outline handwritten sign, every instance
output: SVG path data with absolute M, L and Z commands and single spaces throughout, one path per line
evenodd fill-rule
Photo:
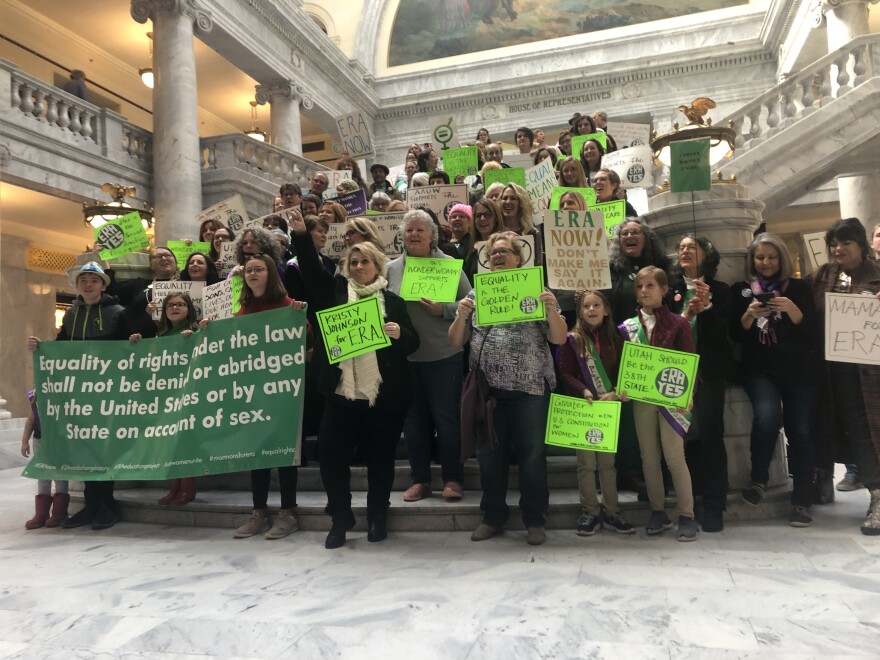
M 101 259 L 106 260 L 113 259 L 136 251 L 148 249 L 150 245 L 150 241 L 143 227 L 140 215 L 136 212 L 131 212 L 116 220 L 110 221 L 94 230 L 95 241 L 105 246 L 99 253 Z
M 403 251 L 402 228 L 404 213 L 381 213 L 368 216 L 358 216 L 373 223 L 384 246 L 384 256 L 391 258 L 399 256 Z M 326 244 L 322 252 L 334 260 L 338 260 L 345 250 L 343 235 L 346 230 L 344 223 L 334 223 L 329 225 Z
M 587 208 L 591 208 L 595 205 L 596 201 L 595 191 L 591 188 L 579 188 L 555 187 L 552 192 L 549 204 L 549 209 L 555 210 L 560 208 L 560 201 L 563 194 L 570 191 L 577 192 L 584 198 Z
M 630 399 L 670 408 L 688 408 L 695 384 L 699 359 L 698 355 L 626 341 L 624 344 L 616 391 L 626 393 Z
M 615 453 L 617 449 L 621 402 L 616 401 L 596 401 L 592 403 L 582 399 L 555 394 L 551 394 L 544 444 L 584 450 Z
M 494 183 L 499 183 L 506 185 L 509 183 L 513 183 L 525 188 L 526 184 L 525 169 L 521 168 L 504 168 L 500 169 L 483 170 L 483 181 L 486 189 Z
M 258 219 L 252 222 L 249 217 L 241 196 L 237 194 L 218 203 L 206 209 L 196 217 L 196 227 L 208 220 L 214 220 L 231 229 L 236 235 L 248 227 L 257 226 L 262 226 L 262 222 Z
M 448 303 L 456 301 L 463 261 L 458 259 L 426 258 L 407 257 L 399 295 L 405 300 L 412 301 L 418 301 L 424 297 L 436 302 Z
M 197 320 L 203 318 L 202 302 L 203 292 L 205 286 L 204 282 L 199 282 L 176 280 L 169 281 L 155 281 L 153 284 L 153 296 L 152 300 L 157 304 L 153 315 L 153 319 L 158 321 L 161 317 L 162 306 L 166 297 L 172 293 L 185 293 L 189 294 L 192 300 Z
M 813 272 L 817 271 L 821 266 L 828 263 L 828 258 L 827 247 L 825 241 L 825 232 L 817 232 L 801 234 L 805 244 L 805 250 L 807 258 Z
M 362 111 L 356 111 L 335 117 L 335 119 L 342 144 L 342 149 L 355 159 L 374 156 L 375 152 L 366 116 Z
M 533 214 L 536 220 L 543 217 L 543 213 L 549 208 L 550 199 L 557 185 L 556 174 L 551 160 L 547 157 L 537 165 L 526 170 L 525 175 L 525 188 L 529 194 L 531 201 Z
M 235 277 L 222 280 L 216 284 L 210 285 L 205 287 L 202 294 L 202 310 L 203 318 L 211 320 L 218 320 L 232 317 L 233 285 L 235 280 L 241 281 L 240 278 Z
M 711 177 L 709 161 L 710 138 L 703 139 L 683 140 L 672 142 L 670 146 L 670 189 L 672 193 L 704 190 L 711 190 Z
M 653 155 L 649 145 L 624 148 L 607 154 L 602 158 L 602 167 L 613 170 L 620 178 L 622 187 L 626 189 L 631 188 L 643 188 L 653 186 Z
M 613 137 L 619 149 L 623 150 L 628 147 L 650 145 L 651 139 L 651 126 L 647 124 L 643 124 L 619 122 L 608 122 L 606 131 Z
M 592 211 L 598 211 L 602 213 L 604 217 L 604 228 L 609 239 L 613 238 L 614 228 L 625 220 L 626 210 L 626 204 L 624 200 L 613 200 L 608 202 L 592 204 L 588 207 Z
M 586 289 L 607 289 L 612 287 L 608 258 L 608 238 L 604 229 L 602 213 L 591 211 L 551 211 L 547 210 L 544 217 L 545 255 L 547 264 L 548 284 L 551 289 L 575 290 Z
M 529 268 L 535 266 L 535 237 L 532 235 L 518 236 L 519 240 L 523 243 L 523 262 L 520 268 Z M 478 272 L 482 273 L 491 271 L 487 249 L 487 242 L 483 241 L 475 242 L 474 248 L 478 253 Z
M 188 244 L 186 241 L 168 241 L 167 247 L 175 256 L 178 266 L 182 269 L 184 268 L 187 260 L 192 254 L 199 253 L 206 256 L 210 253 L 211 247 L 211 242 L 198 242 L 194 241 Z
M 218 269 L 219 274 L 223 277 L 227 276 L 238 264 L 236 256 L 236 252 L 239 241 L 228 241 L 221 243 L 218 258 L 220 265 Z
M 344 180 L 352 180 L 352 170 L 332 170 L 323 173 L 329 175 L 328 179 L 329 183 L 328 187 L 328 191 L 331 190 L 335 192 L 336 187 Z
M 478 150 L 476 146 L 451 149 L 453 148 L 448 149 L 443 152 L 443 162 L 444 170 L 449 176 L 452 182 L 456 176 L 475 176 L 478 172 Z
M 410 209 L 423 208 L 428 208 L 434 212 L 439 219 L 448 220 L 449 211 L 455 204 L 468 204 L 467 184 L 454 184 L 450 185 L 426 186 L 407 189 L 407 204 Z
M 872 365 L 880 365 L 880 301 L 874 295 L 860 294 L 845 294 L 825 293 L 825 356 L 827 360 Z
M 391 341 L 383 329 L 384 322 L 378 298 L 373 295 L 355 302 L 336 306 L 316 313 L 329 363 L 334 364 L 390 345 Z
M 475 274 L 474 279 L 476 310 L 476 323 L 478 327 L 513 323 L 546 320 L 546 313 L 544 302 L 538 298 L 544 290 L 543 266 L 528 268 L 518 268 Z
M 334 201 L 342 205 L 345 209 L 348 216 L 355 216 L 365 214 L 367 207 L 367 202 L 365 192 L 362 188 L 356 191 L 336 197 Z

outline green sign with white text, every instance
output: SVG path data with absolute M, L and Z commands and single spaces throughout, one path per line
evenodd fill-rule
M 353 302 L 316 312 L 329 363 L 334 364 L 390 345 L 391 341 L 383 329 L 384 322 L 379 300 L 375 295 Z
M 711 190 L 711 177 L 709 157 L 710 147 L 710 138 L 674 141 L 670 145 L 670 189 L 672 193 L 705 190 Z
M 699 355 L 626 341 L 624 345 L 616 388 L 619 393 L 625 392 L 630 399 L 670 408 L 689 409 L 697 374 Z
M 474 283 L 476 307 L 476 324 L 479 327 L 512 323 L 546 320 L 546 313 L 544 302 L 538 298 L 544 290 L 544 281 L 543 266 L 525 268 L 515 268 L 474 274 Z
M 140 215 L 136 211 L 127 214 L 116 220 L 110 221 L 94 230 L 94 237 L 96 242 L 101 244 L 105 247 L 99 253 L 102 260 L 114 259 L 136 251 L 148 249 L 150 245 L 150 241 L 143 227 Z
M 401 298 L 410 301 L 417 301 L 423 298 L 427 298 L 434 302 L 450 303 L 456 301 L 462 268 L 464 260 L 456 259 L 406 257 L 406 261 L 400 291 Z
M 138 341 L 72 341 L 41 342 L 33 357 L 42 435 L 41 443 L 23 476 L 42 479 L 151 480 L 218 474 L 294 464 L 297 460 L 305 359 L 306 313 L 287 308 L 218 321 L 190 336 L 173 335 Z
M 617 449 L 621 402 L 616 401 L 598 401 L 590 402 L 584 399 L 555 394 L 551 394 L 546 429 L 545 444 L 576 449 L 615 453 Z

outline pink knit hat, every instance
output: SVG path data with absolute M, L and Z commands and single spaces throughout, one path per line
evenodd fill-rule
M 461 212 L 468 216 L 469 219 L 473 220 L 473 212 L 471 206 L 464 204 L 456 204 L 449 210 L 449 216 L 456 212 Z

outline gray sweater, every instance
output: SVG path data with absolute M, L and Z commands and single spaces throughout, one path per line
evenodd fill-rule
M 420 301 L 406 301 L 407 311 L 420 339 L 420 345 L 417 351 L 409 355 L 408 359 L 413 362 L 432 362 L 448 358 L 461 352 L 463 348 L 451 346 L 448 339 L 448 329 L 456 315 L 457 303 L 443 303 L 444 312 L 442 316 L 433 316 Z M 388 264 L 387 278 L 389 290 L 399 296 L 406 262 L 406 253 Z M 472 288 L 462 271 L 456 296 L 457 301 L 466 296 Z M 452 259 L 435 247 L 428 256 L 432 258 Z

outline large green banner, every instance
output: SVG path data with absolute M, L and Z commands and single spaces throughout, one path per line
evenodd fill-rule
M 670 408 L 689 408 L 692 395 L 696 380 L 699 355 L 626 341 L 624 345 L 616 390 L 621 393 L 625 392 L 630 399 Z
M 103 480 L 151 480 L 217 474 L 297 464 L 305 354 L 305 312 L 287 308 L 213 322 L 204 330 L 189 336 L 172 335 L 133 343 L 127 341 L 41 342 L 34 356 L 37 398 L 42 427 L 42 441 L 23 475 L 32 478 Z
M 600 401 L 588 402 L 587 400 L 551 393 L 545 437 L 545 444 L 578 449 L 615 453 L 617 449 L 621 403 L 617 401 Z
M 479 327 L 502 324 L 546 320 L 546 313 L 544 302 L 538 298 L 544 290 L 543 266 L 525 268 L 515 268 L 475 274 L 474 278 L 476 313 L 476 324 Z

